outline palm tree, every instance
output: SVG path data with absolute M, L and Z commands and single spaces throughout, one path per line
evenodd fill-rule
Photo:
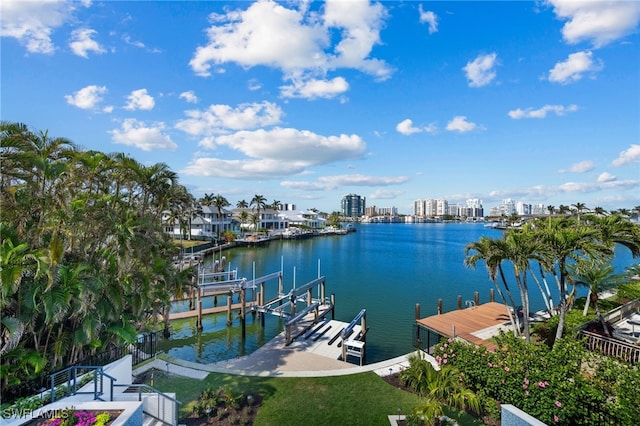
M 577 285 L 588 287 L 588 292 L 583 313 L 586 317 L 589 306 L 593 304 L 597 316 L 600 320 L 605 333 L 610 337 L 610 333 L 600 312 L 598 304 L 599 293 L 614 288 L 618 287 L 625 282 L 623 274 L 614 274 L 614 269 L 610 263 L 610 259 L 584 259 L 571 266 L 570 271 L 573 282 Z
M 618 208 L 618 212 L 621 216 L 628 217 L 631 215 L 631 211 L 628 209 L 624 208 L 620 208 L 619 210 Z
M 249 203 L 245 200 L 241 200 L 237 202 L 236 207 L 239 208 L 247 208 L 249 207 Z
M 630 250 L 633 257 L 640 257 L 640 227 L 634 224 L 627 218 L 617 214 L 605 217 L 600 217 L 592 215 L 588 216 L 588 224 L 599 232 L 598 239 L 611 250 L 614 250 L 616 243 Z
M 329 216 L 327 221 L 327 225 L 330 226 L 337 228 L 341 228 L 340 217 L 340 213 L 336 211 L 333 211 Z
M 222 216 L 222 211 L 225 207 L 230 206 L 230 204 L 227 199 L 223 196 L 219 194 L 213 198 L 213 200 L 212 204 L 217 208 L 218 214 L 218 225 L 217 230 L 218 238 L 220 238 L 221 233 L 220 224 L 220 220 Z
M 409 367 L 400 373 L 400 379 L 403 384 L 415 390 L 425 400 L 412 411 L 416 416 L 424 418 L 429 424 L 434 424 L 436 417 L 443 415 L 443 405 L 462 410 L 467 410 L 480 413 L 480 404 L 478 396 L 472 391 L 464 387 L 463 379 L 459 371 L 450 365 L 442 365 L 439 371 L 435 369 L 431 363 L 423 357 L 421 351 L 408 356 Z
M 249 221 L 252 225 L 255 233 L 256 231 L 257 233 L 260 222 L 260 217 L 258 214 L 254 213 L 253 213 L 249 215 Z
M 252 199 L 249 205 L 250 206 L 254 206 L 257 211 L 258 221 L 259 219 L 258 227 L 260 227 L 261 216 L 260 215 L 260 210 L 266 208 L 266 199 L 263 195 L 256 194 Z
M 241 224 L 240 226 L 241 232 L 244 232 L 244 225 L 248 223 L 250 219 L 250 216 L 248 212 L 244 210 L 243 211 L 242 210 L 238 216 L 239 221 L 240 219 Z
M 595 207 L 593 210 L 594 214 L 599 215 L 597 216 L 602 216 L 606 214 L 607 213 L 605 209 L 601 207 Z
M 528 273 L 531 269 L 530 264 L 530 260 L 536 260 L 540 259 L 540 252 L 542 248 L 538 239 L 533 233 L 518 231 L 520 230 L 508 230 L 503 241 L 505 259 L 512 263 L 516 282 L 520 293 L 523 311 L 523 332 L 527 343 L 530 343 L 529 316 L 530 311 L 529 302 Z
M 569 210 L 570 212 L 570 207 L 565 205 L 563 205 L 561 204 L 558 208 L 558 213 L 561 215 L 565 215 Z
M 550 271 L 556 279 L 560 296 L 558 327 L 556 333 L 556 342 L 562 337 L 564 330 L 564 324 L 569 305 L 567 286 L 567 281 L 569 277 L 569 264 L 576 262 L 581 258 L 586 256 L 591 258 L 612 255 L 612 250 L 597 241 L 598 231 L 592 228 L 581 225 L 570 219 L 564 218 L 559 218 L 548 223 L 547 227 L 538 229 L 537 236 L 545 248 L 546 264 L 550 266 Z
M 279 207 L 281 203 L 281 201 L 277 200 L 273 200 L 273 202 L 269 205 L 267 207 L 277 211 L 279 210 Z
M 502 250 L 501 244 L 496 240 L 483 236 L 479 241 L 468 244 L 465 248 L 465 253 L 464 266 L 475 268 L 478 261 L 484 261 L 490 279 L 494 285 L 498 294 L 507 308 L 507 312 L 514 331 L 516 335 L 520 334 L 519 322 L 517 316 L 514 316 L 516 305 L 507 281 L 503 272 L 501 263 L 505 256 Z M 497 280 L 498 273 L 500 276 L 506 293 L 510 303 L 508 303 Z M 510 305 L 513 309 L 509 309 Z
M 547 208 L 548 211 L 550 216 L 555 212 L 555 206 L 551 205 L 548 205 Z
M 205 193 L 203 197 L 198 200 L 199 204 L 206 206 L 210 206 L 213 205 L 215 196 L 212 194 Z
M 587 206 L 583 203 L 577 202 L 579 203 L 572 204 L 573 207 L 577 215 L 578 222 L 580 222 L 580 216 L 582 212 L 586 207 Z

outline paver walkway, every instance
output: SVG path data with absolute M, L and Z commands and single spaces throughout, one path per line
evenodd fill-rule
M 376 363 L 361 366 L 326 356 L 313 345 L 292 344 L 287 346 L 284 341 L 284 333 L 281 333 L 250 355 L 208 364 L 197 363 L 170 357 L 165 355 L 137 369 L 132 372 L 136 375 L 153 368 L 182 376 L 199 379 L 203 379 L 211 372 L 250 376 L 277 377 L 312 377 L 346 375 L 369 371 L 373 371 L 380 376 L 384 376 L 397 373 L 408 366 L 408 354 Z

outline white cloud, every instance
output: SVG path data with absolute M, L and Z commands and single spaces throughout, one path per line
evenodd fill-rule
M 546 118 L 548 113 L 555 113 L 556 116 L 562 116 L 569 112 L 574 112 L 578 110 L 578 106 L 574 104 L 566 106 L 560 105 L 550 105 L 548 104 L 538 109 L 528 108 L 526 110 L 518 109 L 509 111 L 508 114 L 511 118 L 515 119 L 528 118 Z
M 155 104 L 154 98 L 148 94 L 147 89 L 139 89 L 131 92 L 128 98 L 128 103 L 124 108 L 128 110 L 150 110 L 154 108 Z
M 482 87 L 487 85 L 496 78 L 496 73 L 494 68 L 497 64 L 497 53 L 492 53 L 490 54 L 480 55 L 472 61 L 467 63 L 463 69 L 469 82 L 469 87 Z
M 268 102 L 242 104 L 235 108 L 227 105 L 211 105 L 205 110 L 195 110 L 185 111 L 186 119 L 178 121 L 176 128 L 194 136 L 209 136 L 224 133 L 230 130 L 238 130 L 253 129 L 258 127 L 275 125 L 281 122 L 283 111 L 278 105 Z
M 358 135 L 323 136 L 311 132 L 288 128 L 276 128 L 271 130 L 241 131 L 236 133 L 209 138 L 208 147 L 224 146 L 242 154 L 249 158 L 237 160 L 225 160 L 217 158 L 197 158 L 183 172 L 192 175 L 244 178 L 273 178 L 304 173 L 309 167 L 362 157 L 367 146 Z
M 615 159 L 612 163 L 613 166 L 618 167 L 628 164 L 635 163 L 640 163 L 640 144 L 632 144 L 628 149 L 621 152 L 618 158 Z
M 97 33 L 96 31 L 88 28 L 80 28 L 72 31 L 71 36 L 72 40 L 69 45 L 73 52 L 77 55 L 88 59 L 88 52 L 93 52 L 99 54 L 105 53 L 105 49 L 100 46 L 98 42 L 90 38 Z
M 194 160 L 180 172 L 186 175 L 228 178 L 231 179 L 247 179 L 251 180 L 279 178 L 285 176 L 302 173 L 306 165 L 296 162 L 281 162 L 276 160 L 266 159 L 225 160 L 216 158 L 206 158 L 202 157 Z
M 102 95 L 106 94 L 107 90 L 106 86 L 89 85 L 77 91 L 72 95 L 65 95 L 68 104 L 75 106 L 82 109 L 93 109 L 103 100 Z
M 637 188 L 640 183 L 638 180 L 627 180 L 623 181 L 619 180 L 608 180 L 601 182 L 569 182 L 562 184 L 557 187 L 557 190 L 563 193 L 590 193 L 605 190 L 624 190 Z
M 467 116 L 456 116 L 447 123 L 446 130 L 450 131 L 454 131 L 458 132 L 463 133 L 478 129 L 482 129 L 482 127 L 472 122 L 467 121 Z
M 166 150 L 173 150 L 177 149 L 177 145 L 171 140 L 170 136 L 163 133 L 165 129 L 164 123 L 155 123 L 149 127 L 143 122 L 134 119 L 125 119 L 122 124 L 120 129 L 115 129 L 109 132 L 112 136 L 112 140 L 116 143 L 136 147 L 144 151 L 149 151 L 157 149 Z
M 253 3 L 245 10 L 229 11 L 225 14 L 212 14 L 210 18 L 212 25 L 207 29 L 208 43 L 197 48 L 190 62 L 190 66 L 195 73 L 202 76 L 211 76 L 211 67 L 231 63 L 246 67 L 264 65 L 282 70 L 284 80 L 300 81 L 292 85 L 306 87 L 303 81 L 323 79 L 328 71 L 343 68 L 360 70 L 382 80 L 390 77 L 391 69 L 384 61 L 369 57 L 374 45 L 380 43 L 379 35 L 386 13 L 381 4 L 369 4 L 365 2 L 346 2 L 339 0 L 330 0 L 325 3 L 322 15 L 316 12 L 310 12 L 304 2 L 299 4 L 299 9 L 288 8 L 271 0 L 261 0 Z M 333 84 L 339 83 L 344 90 L 344 84 L 334 79 Z M 311 90 L 311 94 L 317 96 L 318 92 Z
M 197 97 L 193 91 L 184 91 L 186 92 L 182 92 L 179 96 L 180 99 L 184 99 L 186 102 L 191 103 L 195 103 L 199 102 Z
M 256 79 L 252 79 L 248 81 L 248 88 L 250 91 L 254 91 L 258 90 L 262 88 L 262 84 L 257 80 Z
M 415 133 L 425 132 L 426 133 L 433 134 L 437 132 L 438 128 L 435 123 L 431 123 L 424 127 L 414 127 L 412 119 L 405 119 L 396 125 L 396 131 L 404 135 L 408 136 Z
M 420 23 L 429 23 L 429 34 L 432 34 L 438 31 L 438 17 L 434 12 L 430 11 L 424 11 L 421 3 L 419 6 L 420 18 Z
M 613 175 L 607 172 L 603 172 L 598 176 L 597 181 L 598 182 L 600 183 L 609 182 L 613 181 L 617 179 L 616 176 Z
M 555 14 L 562 20 L 567 20 L 562 30 L 563 37 L 567 43 L 574 44 L 587 40 L 591 40 L 595 48 L 600 47 L 634 32 L 640 20 L 640 1 L 605 1 L 583 0 L 547 0 L 547 4 L 553 5 Z
M 76 6 L 76 2 L 60 1 L 34 1 L 12 0 L 3 0 L 1 4 L 0 23 L 0 33 L 2 37 L 13 37 L 26 47 L 27 51 L 34 53 L 52 54 L 55 50 L 51 37 L 54 30 L 61 27 L 71 19 Z
M 312 182 L 306 181 L 285 181 L 281 182 L 281 186 L 291 189 L 306 191 L 318 191 L 333 190 L 347 186 L 388 186 L 401 184 L 406 182 L 410 179 L 405 176 L 390 177 L 380 176 L 372 176 L 357 174 L 345 175 L 323 176 Z
M 566 61 L 555 64 L 554 68 L 550 70 L 548 80 L 555 83 L 566 84 L 578 81 L 582 78 L 583 74 L 589 72 L 594 73 L 602 69 L 602 63 L 599 61 L 595 64 L 592 58 L 592 52 L 588 51 L 581 51 L 569 55 Z
M 410 135 L 412 134 L 421 132 L 421 128 L 413 127 L 413 123 L 411 119 L 406 119 L 397 124 L 396 129 L 398 132 L 404 135 Z
M 338 161 L 360 158 L 364 154 L 366 146 L 360 137 L 356 135 L 323 136 L 309 131 L 289 128 L 275 128 L 271 130 L 240 131 L 232 134 L 219 136 L 215 138 L 216 145 L 223 145 L 254 158 L 264 158 L 282 161 L 299 162 L 308 166 L 326 164 Z
M 584 173 L 593 170 L 595 166 L 593 162 L 589 160 L 585 160 L 577 163 L 572 164 L 568 169 L 563 169 L 559 170 L 560 173 L 564 173 L 568 172 L 575 173 Z
M 300 81 L 293 81 L 293 85 L 283 86 L 280 87 L 282 96 L 286 98 L 303 98 L 310 99 L 323 98 L 327 99 L 332 98 L 345 92 L 349 89 L 349 85 L 343 77 L 336 77 L 331 80 L 317 79 L 311 79 Z

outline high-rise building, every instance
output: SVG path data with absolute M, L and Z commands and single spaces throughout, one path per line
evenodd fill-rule
M 354 217 L 354 218 L 363 216 L 365 214 L 366 204 L 366 198 L 356 194 L 348 194 L 343 197 L 341 203 L 341 211 L 344 216 Z
M 482 200 L 476 199 L 469 199 L 466 201 L 467 211 L 467 217 L 484 217 L 484 212 L 482 202 Z
M 532 205 L 521 201 L 520 201 L 516 203 L 516 211 L 518 215 L 523 216 L 527 216 L 532 214 Z
M 382 207 L 378 208 L 378 215 L 383 215 L 396 216 L 398 215 L 398 211 L 397 207 Z
M 509 216 L 516 213 L 516 204 L 514 200 L 512 199 L 504 199 L 500 205 L 499 207 L 500 215 Z
M 448 207 L 448 201 L 445 199 L 439 199 L 435 200 L 436 210 L 435 215 L 438 216 L 443 216 L 449 214 Z

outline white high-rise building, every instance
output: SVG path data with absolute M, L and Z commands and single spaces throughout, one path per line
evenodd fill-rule
M 499 207 L 500 215 L 508 216 L 512 215 L 517 212 L 516 211 L 516 205 L 514 200 L 512 199 L 504 199 L 501 203 Z
M 531 204 L 525 203 L 520 201 L 516 203 L 516 213 L 521 216 L 526 216 L 531 215 L 532 209 L 532 208 Z
M 477 218 L 480 217 L 484 217 L 484 212 L 482 202 L 482 200 L 476 199 L 469 199 L 466 201 L 467 211 L 467 217 L 473 217 Z
M 444 199 L 437 199 L 436 201 L 435 199 L 436 209 L 435 216 L 443 216 L 449 213 L 448 210 L 448 201 Z

